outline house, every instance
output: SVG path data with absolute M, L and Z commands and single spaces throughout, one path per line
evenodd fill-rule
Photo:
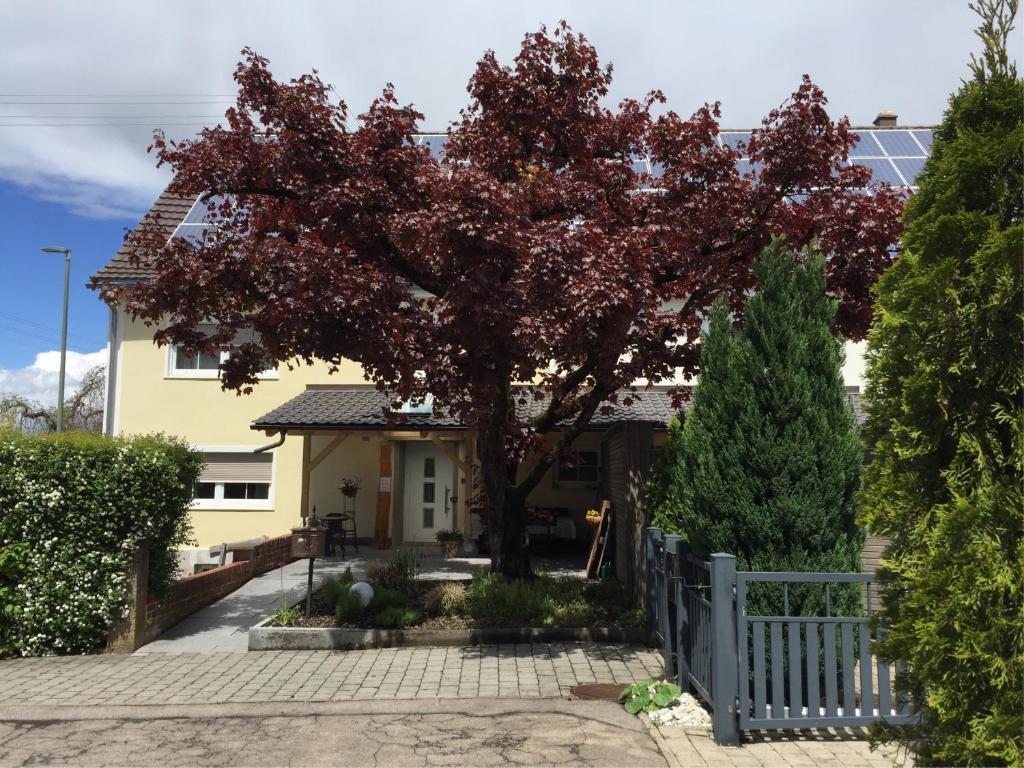
M 227 354 L 190 356 L 175 347 L 158 347 L 152 342 L 153 329 L 127 317 L 122 307 L 110 307 L 108 377 L 104 429 L 107 434 L 162 432 L 181 436 L 206 455 L 206 464 L 195 492 L 192 519 L 198 549 L 190 554 L 190 563 L 201 564 L 210 545 L 282 532 L 299 523 L 302 513 L 341 511 L 340 481 L 345 477 L 359 482 L 354 504 L 358 537 L 378 545 L 430 545 L 439 529 L 453 529 L 473 533 L 479 527 L 469 502 L 474 484 L 473 437 L 465 427 L 428 403 L 408 407 L 391 419 L 383 413 L 389 398 L 368 385 L 357 363 L 345 363 L 331 376 L 324 364 L 267 370 L 252 394 L 242 397 L 221 390 L 217 366 Z M 618 521 L 617 558 L 625 560 L 640 547 L 639 491 L 674 410 L 664 385 L 642 394 L 631 406 L 618 405 L 608 414 L 599 415 L 573 446 L 573 454 L 553 468 L 528 499 L 528 504 L 548 513 L 537 518 L 533 534 L 583 542 L 589 537 L 584 514 L 606 497 L 614 501 Z M 852 162 L 870 167 L 876 180 L 912 188 L 931 144 L 931 129 L 897 128 L 895 115 L 883 112 L 872 127 L 858 129 L 863 140 L 851 153 Z M 148 217 L 159 217 L 168 237 L 187 237 L 207 226 L 205 205 L 164 192 L 154 204 Z M 145 280 L 150 273 L 144 265 L 133 265 L 123 248 L 92 278 L 95 286 Z M 844 377 L 854 400 L 861 381 L 861 346 L 850 344 Z M 426 134 L 417 140 L 440 152 L 444 137 Z M 725 130 L 720 140 L 733 146 L 748 134 Z

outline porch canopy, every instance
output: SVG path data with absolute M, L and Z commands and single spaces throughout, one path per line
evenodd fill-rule
M 264 431 L 297 430 L 359 431 L 390 430 L 426 431 L 465 430 L 465 425 L 439 408 L 416 408 L 408 413 L 387 410 L 393 398 L 389 393 L 364 386 L 312 385 L 297 396 L 252 422 L 252 429 Z M 657 429 L 665 429 L 671 417 L 677 413 L 666 388 L 657 388 L 636 393 L 621 392 L 619 403 L 608 403 L 595 414 L 588 427 L 588 431 L 604 431 L 614 424 L 623 421 L 639 421 L 654 424 Z M 546 400 L 535 400 L 524 386 L 522 396 L 517 399 L 517 414 L 521 420 L 527 421 L 540 414 L 546 404 Z M 620 400 L 627 395 L 633 400 L 627 407 Z
M 303 518 L 323 495 L 321 482 L 311 484 L 310 476 L 320 467 L 331 473 L 331 465 L 339 463 L 338 447 L 345 443 L 341 456 L 354 450 L 352 437 L 362 449 L 362 465 L 367 474 L 373 470 L 378 480 L 375 515 L 364 520 L 374 528 L 374 542 L 381 546 L 390 541 L 396 544 L 408 538 L 410 521 L 403 511 L 403 496 L 411 463 L 405 461 L 411 452 L 438 451 L 437 465 L 451 466 L 454 476 L 451 483 L 439 481 L 438 489 L 444 488 L 444 516 L 448 515 L 448 485 L 459 500 L 454 513 L 461 519 L 463 532 L 470 529 L 469 501 L 474 487 L 475 435 L 458 419 L 429 402 L 391 411 L 395 399 L 390 393 L 364 385 L 310 385 L 307 389 L 251 423 L 251 429 L 273 434 L 301 436 L 303 443 L 300 506 Z M 656 431 L 664 431 L 675 412 L 667 388 L 630 393 L 630 404 L 610 403 L 594 416 L 586 431 L 591 435 L 604 433 L 621 422 L 643 422 Z M 519 418 L 526 423 L 541 413 L 547 401 L 535 399 L 528 387 L 521 388 L 516 399 Z M 371 471 L 366 448 L 377 454 Z

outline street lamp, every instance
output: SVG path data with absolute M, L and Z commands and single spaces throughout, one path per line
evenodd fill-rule
M 71 249 L 64 247 L 45 247 L 40 250 L 46 253 L 63 253 L 65 258 L 64 285 L 63 308 L 58 393 L 56 424 L 56 431 L 60 434 L 63 430 L 64 392 L 65 382 L 66 345 L 69 287 L 70 257 Z

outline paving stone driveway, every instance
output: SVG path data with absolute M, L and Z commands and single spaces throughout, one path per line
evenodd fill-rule
M 92 705 L 302 701 L 317 702 L 369 699 L 463 698 L 467 697 L 538 698 L 563 696 L 578 683 L 603 682 L 627 684 L 660 674 L 661 655 L 641 646 L 583 643 L 556 643 L 438 648 L 409 648 L 338 652 L 324 651 L 278 651 L 239 653 L 198 653 L 29 658 L 0 661 L 0 701 L 5 704 Z

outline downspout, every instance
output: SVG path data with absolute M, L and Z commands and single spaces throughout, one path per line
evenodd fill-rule
M 111 438 L 114 433 L 115 400 L 118 394 L 118 365 L 119 347 L 117 335 L 118 327 L 118 311 L 116 307 L 108 304 L 109 317 L 108 322 L 107 365 L 104 397 L 103 420 L 103 434 Z
M 281 446 L 285 441 L 287 434 L 287 429 L 281 429 L 279 438 L 276 441 L 267 445 L 254 449 L 252 453 L 259 454 Z

